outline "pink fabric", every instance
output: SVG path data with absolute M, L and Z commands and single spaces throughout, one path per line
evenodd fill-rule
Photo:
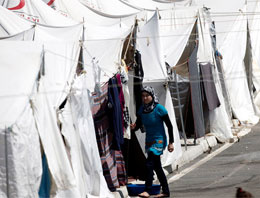
M 119 90 L 119 97 L 121 108 L 122 115 L 120 116 L 122 116 L 122 120 L 123 132 L 125 132 L 124 123 L 124 108 L 125 104 L 124 95 L 123 93 L 121 79 L 120 74 L 116 74 L 117 82 L 119 88 L 118 92 Z

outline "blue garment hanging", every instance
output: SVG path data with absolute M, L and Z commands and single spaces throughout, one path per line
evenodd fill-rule
M 48 166 L 45 154 L 43 154 L 42 159 L 42 172 L 43 170 L 41 182 L 38 194 L 39 196 L 39 198 L 50 198 L 51 181 L 49 173 Z
M 115 78 L 110 78 L 108 84 L 109 85 L 108 90 L 108 104 L 110 109 L 109 116 L 112 129 L 113 129 L 113 139 L 112 148 L 115 150 L 121 150 L 121 146 L 124 142 L 123 135 L 122 116 L 122 112 L 119 97 L 117 79 Z

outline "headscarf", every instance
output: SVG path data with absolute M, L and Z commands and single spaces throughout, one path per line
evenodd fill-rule
M 158 103 L 158 99 L 156 95 L 155 94 L 153 87 L 149 86 L 144 86 L 141 91 L 142 92 L 146 92 L 150 95 L 151 95 L 153 99 L 150 103 L 146 104 L 143 104 L 143 110 L 145 113 L 149 113 L 149 112 L 153 111 L 153 110 L 156 106 Z

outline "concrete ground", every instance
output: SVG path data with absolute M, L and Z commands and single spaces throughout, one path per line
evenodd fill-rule
M 250 192 L 255 197 L 260 197 L 260 169 L 259 165 L 260 161 L 260 123 L 252 128 L 251 132 L 245 136 L 239 138 L 237 142 L 231 143 L 226 143 L 222 146 L 218 146 L 211 154 L 204 154 L 197 159 L 190 163 L 183 169 L 179 172 L 186 174 L 169 175 L 169 187 L 171 191 L 171 197 L 178 198 L 213 198 L 217 197 L 226 198 L 234 198 L 238 187 Z M 245 134 L 245 130 L 240 132 Z

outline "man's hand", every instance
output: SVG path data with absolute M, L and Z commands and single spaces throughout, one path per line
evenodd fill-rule
M 169 143 L 168 148 L 168 149 L 169 152 L 173 152 L 174 151 L 174 147 L 173 143 Z

